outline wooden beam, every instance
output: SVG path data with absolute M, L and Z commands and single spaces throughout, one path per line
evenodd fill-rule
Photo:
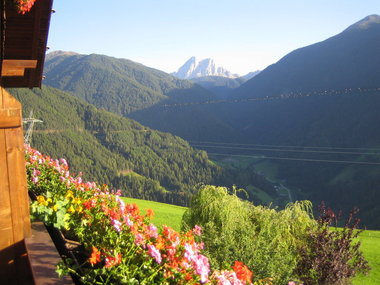
M 21 125 L 21 104 L 4 89 L 0 86 L 0 118 L 6 120 L 2 124 L 6 126 L 19 125 L 18 127 L 10 127 L 0 128 L 0 276 L 1 284 L 25 284 L 12 281 L 19 279 L 20 266 L 22 266 L 24 258 L 25 250 L 23 243 L 24 238 L 30 236 L 31 232 L 30 223 L 29 205 L 25 167 L 23 133 Z M 18 115 L 19 119 L 14 118 Z
M 27 68 L 33 68 L 33 69 L 37 67 L 37 60 L 16 60 L 4 59 L 2 64 L 1 75 L 2 76 L 24 76 L 25 70 Z
M 0 128 L 16 128 L 21 126 L 21 110 L 19 109 L 0 109 Z
M 56 272 L 56 265 L 61 259 L 53 242 L 43 223 L 41 222 L 32 222 L 32 236 L 25 239 L 25 243 L 27 250 L 30 265 L 34 279 L 35 285 L 74 285 L 73 281 L 70 276 L 63 276 L 61 279 Z

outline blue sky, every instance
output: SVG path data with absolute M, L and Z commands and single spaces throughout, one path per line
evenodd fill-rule
M 202 59 L 209 57 L 232 72 L 242 74 L 261 69 L 277 61 L 292 50 L 318 42 L 339 33 L 352 24 L 371 14 L 380 14 L 380 0 L 260 0 L 118 0 L 54 0 L 54 7 L 56 13 L 52 15 L 48 44 L 51 50 L 73 51 L 86 54 L 95 53 L 129 59 L 168 72 L 173 72 L 192 56 Z

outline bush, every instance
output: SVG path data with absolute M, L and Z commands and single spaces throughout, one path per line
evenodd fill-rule
M 338 218 L 332 210 L 325 207 L 323 202 L 320 207 L 321 215 L 317 221 L 317 228 L 309 233 L 307 246 L 303 247 L 300 252 L 301 258 L 298 264 L 297 271 L 302 279 L 307 284 L 341 284 L 348 281 L 358 273 L 367 273 L 370 269 L 367 262 L 360 251 L 360 242 L 356 241 L 361 231 L 356 229 L 360 220 L 353 218 L 358 210 L 351 211 L 343 229 L 339 229 L 331 230 L 329 226 L 333 223 L 337 224 Z
M 283 284 L 288 281 L 296 279 L 295 271 L 299 257 L 300 248 L 304 248 L 307 242 L 306 238 L 307 232 L 316 227 L 316 223 L 311 216 L 311 203 L 306 201 L 289 204 L 284 210 L 280 211 L 262 206 L 254 206 L 247 201 L 243 201 L 236 196 L 236 191 L 231 196 L 226 188 L 211 186 L 201 186 L 192 200 L 190 207 L 185 213 L 183 219 L 183 229 L 191 228 L 198 223 L 205 230 L 201 240 L 205 243 L 205 252 L 209 256 L 212 268 L 220 270 L 231 264 L 235 260 L 242 260 L 248 267 L 255 268 L 256 279 L 272 276 L 275 284 Z

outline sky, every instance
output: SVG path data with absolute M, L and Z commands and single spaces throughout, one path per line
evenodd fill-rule
M 126 58 L 169 73 L 175 71 L 192 56 L 202 59 L 213 58 L 217 64 L 222 66 L 231 72 L 243 75 L 251 71 L 262 70 L 269 65 L 276 62 L 292 50 L 324 40 L 341 32 L 352 24 L 371 14 L 380 14 L 380 0 L 209 0 L 53 0 L 56 13 L 52 14 L 48 45 L 52 51 L 57 50 L 72 51 L 84 54 L 96 53 L 121 58 Z

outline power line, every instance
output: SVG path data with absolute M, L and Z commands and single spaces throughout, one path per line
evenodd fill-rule
M 305 93 L 299 92 L 293 92 L 281 94 L 277 96 L 269 96 L 250 98 L 239 99 L 227 100 L 212 100 L 200 102 L 195 102 L 175 103 L 159 105 L 159 107 L 168 108 L 187 107 L 197 105 L 222 104 L 220 103 L 238 103 L 258 101 L 282 100 L 287 99 L 294 99 L 307 97 L 322 96 L 345 95 L 356 93 L 354 94 L 361 93 L 366 93 L 371 92 L 380 91 L 380 88 L 345 88 L 347 89 L 333 90 L 335 89 L 320 91 L 313 91 Z
M 334 150 L 332 149 L 339 150 L 361 150 L 376 151 L 380 151 L 380 148 L 376 148 L 354 147 L 346 147 L 324 146 L 295 146 L 287 145 L 265 144 L 253 144 L 239 143 L 221 142 L 199 141 L 187 141 L 191 144 L 206 144 L 225 145 L 246 146 L 261 147 L 282 148 L 287 148 L 314 149 L 325 149 Z
M 229 156 L 244 157 L 257 158 L 261 159 L 280 160 L 301 161 L 310 162 L 314 162 L 333 163 L 350 164 L 371 165 L 380 165 L 380 162 L 359 161 L 358 161 L 335 160 L 315 159 L 299 158 L 279 157 L 260 156 L 246 155 L 232 154 L 212 153 L 208 153 L 208 155 L 223 156 Z
M 191 144 L 191 146 L 203 148 L 222 148 L 226 149 L 243 150 L 265 151 L 280 152 L 285 152 L 306 153 L 313 153 L 334 154 L 340 154 L 361 155 L 380 155 L 380 153 L 370 152 L 357 152 L 337 151 L 333 151 L 311 150 L 298 150 L 290 149 L 268 148 L 262 148 L 244 147 L 222 146 L 221 145 L 217 146 L 208 145 L 196 144 Z

